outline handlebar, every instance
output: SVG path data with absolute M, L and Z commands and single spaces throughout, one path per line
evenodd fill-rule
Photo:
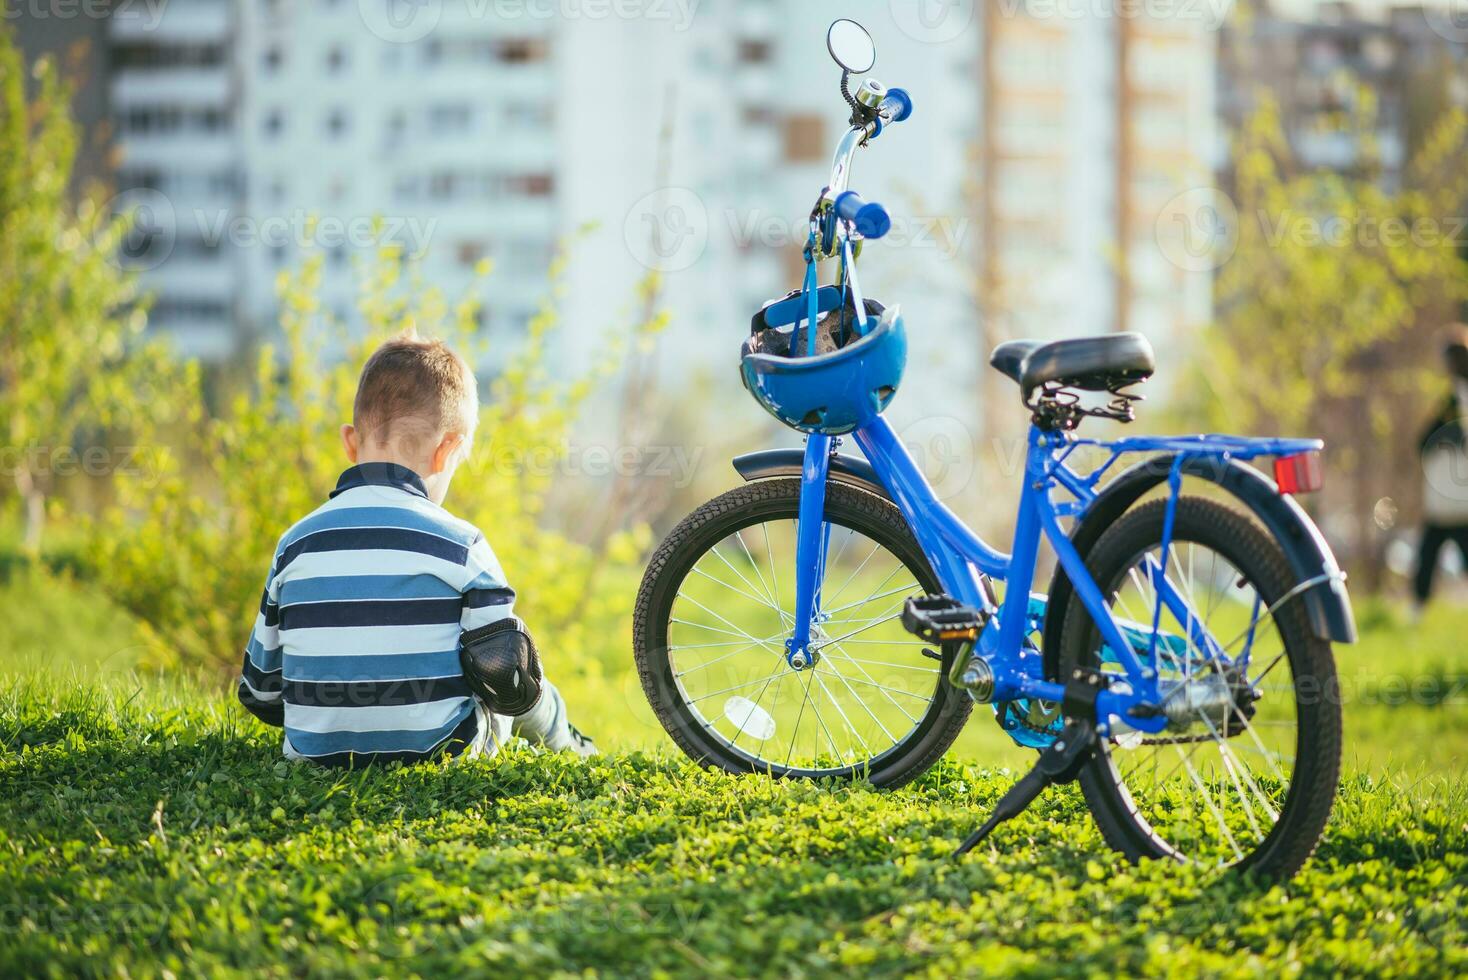
M 864 238 L 875 239 L 883 237 L 891 228 L 891 217 L 884 206 L 876 202 L 868 202 L 847 188 L 852 158 L 858 147 L 881 133 L 883 126 L 906 120 L 912 114 L 913 100 L 903 88 L 893 88 L 887 91 L 878 105 L 875 117 L 864 125 L 856 125 L 843 136 L 836 150 L 826 196 L 831 200 L 837 216 L 853 225 Z
M 885 207 L 877 202 L 867 202 L 854 191 L 846 190 L 836 197 L 833 208 L 838 217 L 853 224 L 858 232 L 866 239 L 879 239 L 891 229 L 891 218 Z
M 886 123 L 892 123 L 904 121 L 912 114 L 913 103 L 909 94 L 903 88 L 893 88 L 888 90 L 886 95 L 878 106 L 878 113 Z

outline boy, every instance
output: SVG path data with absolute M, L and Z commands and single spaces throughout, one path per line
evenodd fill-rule
M 327 502 L 288 530 L 279 541 L 245 657 L 238 695 L 245 707 L 268 724 L 284 728 L 284 755 L 337 766 L 494 754 L 513 732 L 551 749 L 596 755 L 595 745 L 568 724 L 562 696 L 541 676 L 535 646 L 511 612 L 514 594 L 482 533 L 440 507 L 457 467 L 469 454 L 478 411 L 476 382 L 467 364 L 440 341 L 419 339 L 410 332 L 384 343 L 365 363 L 355 399 L 352 424 L 341 426 L 342 445 L 350 463 Z

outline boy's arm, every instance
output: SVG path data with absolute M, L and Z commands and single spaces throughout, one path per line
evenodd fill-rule
M 276 581 L 277 566 L 273 562 L 262 596 L 260 607 L 244 656 L 241 679 L 238 688 L 238 697 L 247 710 L 268 725 L 283 727 L 283 669 L 279 632 L 278 587 Z
M 513 614 L 514 591 L 507 583 L 500 565 L 485 537 L 481 533 L 471 546 L 465 569 L 465 581 L 461 589 L 463 600 L 461 618 L 461 630 L 472 630 L 507 617 Z

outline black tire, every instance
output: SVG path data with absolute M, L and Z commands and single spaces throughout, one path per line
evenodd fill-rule
M 1273 629 L 1284 650 L 1273 661 L 1287 663 L 1293 678 L 1288 685 L 1277 675 L 1265 698 L 1278 698 L 1272 708 L 1282 713 L 1292 697 L 1294 709 L 1293 756 L 1287 789 L 1277 785 L 1262 809 L 1284 797 L 1273 827 L 1252 827 L 1249 853 L 1238 859 L 1242 846 L 1228 832 L 1229 817 L 1223 793 L 1213 814 L 1230 846 L 1222 859 L 1200 842 L 1201 856 L 1187 854 L 1155 829 L 1144 811 L 1163 821 L 1171 818 L 1167 805 L 1136 798 L 1124 779 L 1116 758 L 1124 752 L 1114 737 L 1080 774 L 1081 787 L 1099 829 L 1109 845 L 1133 860 L 1160 857 L 1203 862 L 1278 879 L 1292 876 L 1310 856 L 1324 831 L 1338 788 L 1341 741 L 1341 718 L 1331 646 L 1313 634 L 1300 601 L 1290 599 L 1273 612 Z M 1174 546 L 1190 542 L 1223 557 L 1238 575 L 1235 587 L 1243 589 L 1245 578 L 1260 601 L 1254 608 L 1269 609 L 1296 584 L 1281 548 L 1253 521 L 1224 505 L 1203 498 L 1183 497 L 1177 503 Z M 1126 588 L 1127 571 L 1142 554 L 1161 545 L 1166 500 L 1159 499 L 1132 509 L 1102 534 L 1087 557 L 1087 566 L 1109 603 L 1119 603 L 1118 590 Z M 1099 633 L 1078 598 L 1071 599 L 1064 623 L 1059 677 L 1066 677 L 1078 665 L 1098 663 Z M 1231 708 L 1222 725 L 1195 739 L 1241 760 L 1234 738 L 1247 745 L 1238 710 Z M 1258 789 L 1230 772 L 1244 805 L 1251 808 Z M 1170 749 L 1183 755 L 1182 746 L 1158 738 L 1153 742 L 1159 755 Z M 1250 672 L 1268 673 L 1271 668 L 1251 660 Z M 1278 735 L 1280 747 L 1288 743 L 1290 732 Z M 1162 795 L 1154 782 L 1145 792 Z M 1256 739 L 1261 758 L 1266 746 Z
M 816 768 L 785 765 L 762 760 L 733 745 L 701 723 L 680 692 L 668 651 L 670 616 L 681 585 L 704 555 L 736 531 L 770 521 L 794 520 L 799 512 L 800 480 L 779 477 L 746 484 L 710 500 L 681 521 L 654 552 L 642 581 L 634 613 L 634 642 L 636 662 L 643 689 L 657 717 L 679 748 L 700 764 L 734 773 L 762 772 L 777 778 L 865 778 L 878 787 L 896 787 L 915 779 L 933 765 L 951 745 L 969 717 L 973 701 L 945 681 L 947 662 L 919 661 L 934 671 L 933 695 L 917 724 L 889 749 L 848 765 Z M 937 592 L 941 587 L 897 508 L 890 501 L 870 492 L 833 481 L 828 485 L 825 516 L 829 523 L 856 531 L 885 549 L 907 569 L 922 591 Z

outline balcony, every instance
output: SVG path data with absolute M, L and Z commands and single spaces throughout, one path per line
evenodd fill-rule
M 112 82 L 111 95 L 114 106 L 123 109 L 136 105 L 227 105 L 234 96 L 230 73 L 224 68 L 188 68 L 126 69 L 118 73 Z
M 140 41 L 156 43 L 178 41 L 215 41 L 228 38 L 233 30 L 232 3 L 227 0 L 191 0 L 187 3 L 149 4 L 142 3 L 124 4 L 109 18 L 109 34 L 117 42 Z

